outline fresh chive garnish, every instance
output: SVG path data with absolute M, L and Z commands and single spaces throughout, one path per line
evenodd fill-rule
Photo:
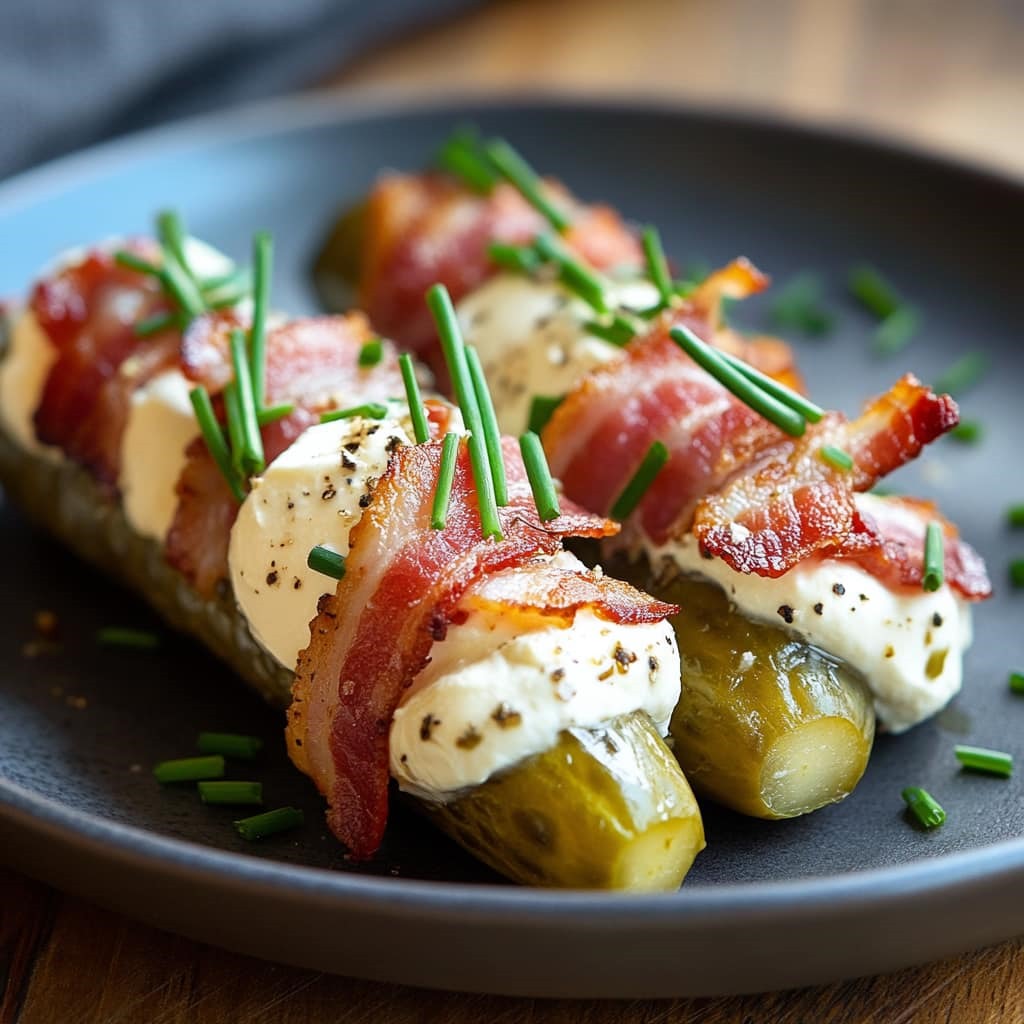
M 1011 584 L 1014 588 L 1024 588 L 1024 558 L 1012 559 L 1009 565 L 1009 576 Z
M 201 801 L 205 804 L 218 805 L 261 805 L 263 801 L 262 783 L 253 781 L 198 781 L 198 790 Z
M 611 508 L 611 517 L 622 522 L 633 512 L 644 496 L 657 475 L 669 459 L 669 451 L 662 441 L 655 441 L 649 448 L 637 470 Z
M 180 315 L 174 312 L 160 312 L 144 318 L 136 323 L 133 329 L 136 336 L 141 337 L 149 337 L 168 329 L 182 326 Z
M 208 779 L 222 778 L 225 773 L 225 758 L 220 755 L 203 756 L 163 761 L 154 767 L 153 773 L 159 783 L 193 782 Z
M 528 430 L 540 435 L 557 408 L 565 399 L 564 395 L 557 396 L 535 395 L 532 399 L 529 413 Z
M 155 264 L 128 250 L 117 250 L 114 255 L 115 262 L 121 266 L 143 274 L 156 277 L 160 277 L 160 268 Z
M 407 353 L 402 353 L 399 357 L 399 365 L 404 384 L 416 443 L 423 444 L 430 440 L 430 431 L 420 390 L 411 356 Z
M 304 815 L 301 810 L 293 807 L 285 807 L 235 821 L 234 825 L 240 836 L 248 841 L 255 841 L 302 825 L 304 821 Z
M 596 321 L 589 321 L 584 324 L 584 328 L 589 334 L 600 338 L 618 347 L 625 347 L 637 335 L 636 327 L 627 317 L 620 313 L 614 313 L 607 324 Z
M 251 760 L 259 753 L 263 746 L 263 741 L 259 737 L 241 734 L 212 732 L 201 732 L 197 739 L 197 749 L 203 754 L 211 755 L 216 754 L 242 759 Z
M 203 314 L 206 307 L 200 292 L 185 268 L 169 250 L 165 250 L 164 261 L 161 273 L 161 279 L 166 290 L 180 308 L 187 319 L 191 320 Z
M 600 314 L 607 314 L 609 309 L 604 293 L 604 286 L 598 276 L 566 250 L 549 235 L 542 235 L 537 238 L 534 244 L 537 252 L 544 261 L 556 264 L 559 270 L 559 277 L 563 284 Z
M 1013 769 L 1013 756 L 1009 753 L 983 748 L 966 745 L 956 745 L 955 750 L 956 758 L 964 768 L 975 771 L 1007 777 L 1011 776 Z
M 443 145 L 437 156 L 436 162 L 438 166 L 459 178 L 473 190 L 482 194 L 487 194 L 492 190 L 497 180 L 496 174 L 486 158 L 479 150 L 479 142 L 475 132 L 467 129 L 462 129 L 455 132 Z
M 487 251 L 489 259 L 495 264 L 511 271 L 529 275 L 535 272 L 541 264 L 541 260 L 533 246 L 524 246 L 499 243 L 495 242 L 489 245 Z
M 440 530 L 445 528 L 459 445 L 459 435 L 450 431 L 444 437 L 437 485 L 432 510 L 431 524 L 433 529 Z
M 674 341 L 704 369 L 713 376 L 739 399 L 755 411 L 791 436 L 802 436 L 806 429 L 806 418 L 753 381 L 746 372 L 738 368 L 721 353 L 707 345 L 683 324 L 671 329 L 670 334 Z
M 822 286 L 819 275 L 808 273 L 801 273 L 792 278 L 780 291 L 771 307 L 770 314 L 772 320 L 778 327 L 799 330 L 809 336 L 821 336 L 827 334 L 834 326 L 834 316 L 822 306 L 821 299 Z
M 249 292 L 245 291 L 228 292 L 214 297 L 208 297 L 204 295 L 204 301 L 208 310 L 217 311 L 234 307 L 245 298 L 248 296 Z
M 310 551 L 307 558 L 307 566 L 312 570 L 337 580 L 341 580 L 345 576 L 346 564 L 345 557 L 332 550 L 321 545 L 316 545 Z
M 435 320 L 446 362 L 465 425 L 469 433 L 468 443 L 483 536 L 500 540 L 502 536 L 484 436 L 482 420 L 467 362 L 466 352 L 448 291 L 443 285 L 436 284 L 427 291 L 427 303 Z
M 924 564 L 922 586 L 925 591 L 932 592 L 937 591 L 942 585 L 944 581 L 944 539 L 941 525 L 937 521 L 932 521 L 927 524 L 925 539 L 924 554 Z
M 226 291 L 239 294 L 240 299 L 252 291 L 252 272 L 247 268 L 240 266 L 222 274 L 200 279 L 198 282 L 200 289 L 204 296 L 216 296 Z
M 105 627 L 96 631 L 96 643 L 102 646 L 128 648 L 143 650 L 150 650 L 158 648 L 161 642 L 159 635 L 151 631 L 126 627 Z
M 984 353 L 975 351 L 968 353 L 958 360 L 934 381 L 933 388 L 937 393 L 948 393 L 955 396 L 962 394 L 978 383 L 990 364 L 988 358 Z
M 1011 505 L 1007 511 L 1007 522 L 1010 527 L 1015 528 L 1024 528 L 1024 503 Z
M 949 431 L 949 437 L 961 443 L 968 444 L 977 444 L 982 438 L 984 433 L 984 429 L 980 421 L 974 420 L 963 420 Z
M 483 427 L 485 443 L 497 507 L 508 506 L 508 494 L 500 431 L 492 399 L 478 354 L 473 346 L 465 346 L 467 364 Z
M 348 408 L 322 413 L 320 417 L 320 422 L 325 423 L 359 416 L 366 418 L 378 420 L 382 419 L 387 415 L 388 407 L 382 403 L 371 402 Z
M 934 798 L 925 789 L 918 787 L 908 787 L 902 790 L 902 798 L 917 821 L 925 828 L 933 828 L 942 825 L 946 819 L 946 813 Z
M 842 471 L 847 472 L 853 469 L 854 465 L 854 460 L 846 451 L 836 446 L 830 445 L 824 445 L 820 450 L 821 458 L 830 465 Z
M 231 462 L 237 474 L 244 479 L 247 475 L 244 468 L 243 463 L 245 452 L 245 431 L 239 398 L 237 381 L 232 380 L 223 388 L 222 395 L 226 415 L 228 439 L 228 444 L 231 455 Z
M 545 453 L 538 435 L 529 430 L 519 438 L 520 449 L 540 520 L 546 523 L 561 516 L 557 493 L 553 482 Z
M 553 204 L 544 193 L 543 184 L 529 164 L 504 140 L 499 139 L 489 142 L 484 149 L 484 153 L 500 174 L 515 186 L 522 194 L 551 224 L 560 233 L 566 231 L 571 223 L 567 215 Z
M 853 296 L 880 320 L 885 320 L 903 305 L 903 300 L 892 286 L 877 269 L 869 265 L 860 265 L 851 269 L 848 276 L 848 287 Z
M 904 305 L 893 311 L 879 324 L 874 333 L 874 350 L 881 355 L 894 355 L 900 352 L 909 344 L 919 327 L 920 315 L 914 306 Z
M 812 423 L 820 422 L 824 416 L 824 410 L 805 397 L 758 370 L 740 358 L 721 350 L 715 350 L 724 360 L 764 391 L 798 413 L 805 419 Z
M 383 339 L 376 337 L 369 340 L 362 345 L 358 357 L 358 365 L 362 368 L 369 368 L 377 365 L 381 362 L 384 352 Z
M 158 236 L 162 246 L 186 272 L 188 264 L 185 249 L 186 232 L 181 217 L 173 210 L 160 211 L 157 217 L 157 226 Z
M 1024 695 L 1024 672 L 1018 672 L 1014 671 L 1009 673 L 1008 682 L 1009 689 L 1014 693 Z
M 673 284 L 659 233 L 656 227 L 647 225 L 642 234 L 642 244 L 645 256 L 648 276 L 657 289 L 663 306 L 670 306 L 675 296 Z
M 241 329 L 233 329 L 230 334 L 230 344 L 232 361 L 235 377 L 234 383 L 241 425 L 242 445 L 241 465 L 248 475 L 259 474 L 265 467 L 264 451 L 257 416 L 253 382 L 251 378 L 245 334 Z
M 236 500 L 241 503 L 245 498 L 245 490 L 232 462 L 231 454 L 222 429 L 216 418 L 209 395 L 204 386 L 197 386 L 190 391 L 189 396 L 204 440 L 211 455 L 227 482 Z
M 258 409 L 256 415 L 257 421 L 260 426 L 265 426 L 284 418 L 292 413 L 295 407 L 293 403 L 282 403 L 272 406 Z
M 252 385 L 251 392 L 255 408 L 260 411 L 264 406 L 266 397 L 265 376 L 266 322 L 268 308 L 273 256 L 271 236 L 266 232 L 258 232 L 253 239 L 253 301 L 252 320 L 249 335 L 248 355 Z

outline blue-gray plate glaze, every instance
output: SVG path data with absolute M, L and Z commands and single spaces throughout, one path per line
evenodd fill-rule
M 195 233 L 242 259 L 254 229 L 269 228 L 277 239 L 275 305 L 298 313 L 317 309 L 309 271 L 315 251 L 334 213 L 363 194 L 381 167 L 420 168 L 453 123 L 470 119 L 513 140 L 537 165 L 562 177 L 583 197 L 608 200 L 640 221 L 657 221 L 675 258 L 717 264 L 743 252 L 782 283 L 804 268 L 823 273 L 839 325 L 827 339 L 795 342 L 815 397 L 850 412 L 909 368 L 932 380 L 968 348 L 988 352 L 993 369 L 963 400 L 965 416 L 983 421 L 985 440 L 972 448 L 945 439 L 895 483 L 938 500 L 988 559 L 999 594 L 979 610 L 964 692 L 949 711 L 902 738 L 880 738 L 865 780 L 847 802 L 794 822 L 762 823 L 707 808 L 708 846 L 679 894 L 640 897 L 534 891 L 506 886 L 415 817 L 397 808 L 384 850 L 370 866 L 350 866 L 323 827 L 319 798 L 285 760 L 280 719 L 190 642 L 170 637 L 159 654 L 101 650 L 92 643 L 96 627 L 111 623 L 154 626 L 141 601 L 110 586 L 27 527 L 13 508 L 2 507 L 3 616 L 0 625 L 0 859 L 33 875 L 165 928 L 240 951 L 330 971 L 435 987 L 550 996 L 702 995 L 792 986 L 901 967 L 1024 933 L 1024 804 L 1021 779 L 998 780 L 959 773 L 951 749 L 961 741 L 1024 753 L 1024 699 L 1008 693 L 1007 671 L 1024 666 L 1023 597 L 1006 586 L 1006 562 L 1024 543 L 1003 524 L 1005 507 L 1024 498 L 1020 393 L 1024 370 L 1019 308 L 1024 187 L 998 176 L 872 142 L 740 115 L 644 105 L 538 100 L 417 107 L 352 107 L 331 99 L 303 99 L 204 119 L 96 149 L 0 186 L 0 294 L 20 295 L 37 269 L 66 247 L 148 227 L 158 208 L 177 206 Z M 157 786 L 148 772 L 154 761 L 187 753 L 200 729 L 248 730 L 268 740 L 258 771 L 272 803 L 295 803 L 308 812 L 304 829 L 252 846 L 235 837 L 231 811 L 201 806 L 192 793 Z M 904 353 L 884 360 L 870 350 L 871 320 L 843 294 L 846 267 L 869 258 L 924 312 L 924 327 Z M 899 792 L 908 783 L 930 788 L 950 812 L 943 828 L 924 834 L 905 819 Z M 26 651 L 36 609 L 55 609 L 62 623 L 59 651 Z M 736 311 L 743 325 L 763 327 L 770 297 Z

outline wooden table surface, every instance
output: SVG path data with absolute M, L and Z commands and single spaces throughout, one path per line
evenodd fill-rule
M 971 157 L 1024 175 L 1024 7 L 1014 0 L 560 0 L 507 0 L 367 56 L 331 83 L 351 92 L 541 87 L 655 95 L 776 110 L 815 120 L 848 123 Z M 0 1024 L 291 1024 L 295 1022 L 453 1022 L 652 1024 L 1012 1024 L 1024 1021 L 1024 940 L 923 968 L 799 992 L 726 999 L 628 1002 L 540 1001 L 424 992 L 333 977 L 249 960 L 147 928 L 0 869 Z

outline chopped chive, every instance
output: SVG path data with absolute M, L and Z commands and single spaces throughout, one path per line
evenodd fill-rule
M 948 436 L 952 439 L 964 444 L 976 444 L 983 438 L 984 432 L 983 424 L 976 420 L 964 420 L 959 423 L 949 431 Z
M 160 267 L 128 250 L 119 250 L 114 253 L 114 260 L 118 265 L 146 275 L 160 277 Z
M 806 429 L 806 420 L 804 416 L 772 395 L 744 371 L 725 358 L 723 354 L 707 345 L 683 324 L 671 329 L 670 336 L 695 361 L 741 401 L 785 432 L 793 436 L 802 436 Z
M 233 269 L 222 274 L 200 279 L 198 282 L 200 289 L 204 296 L 217 294 L 227 290 L 244 294 L 248 294 L 252 289 L 252 274 L 249 268 L 242 267 Z
M 233 465 L 230 451 L 224 437 L 224 433 L 215 416 L 209 394 L 204 386 L 197 386 L 190 391 L 189 395 L 200 429 L 208 450 L 227 482 L 236 500 L 241 503 L 245 498 L 245 490 Z
M 157 224 L 158 236 L 163 247 L 187 273 L 188 265 L 185 249 L 186 234 L 183 222 L 179 214 L 172 210 L 160 211 L 157 217 Z
M 378 420 L 382 419 L 388 414 L 388 407 L 382 403 L 371 402 L 348 408 L 321 413 L 320 422 L 325 423 L 355 417 L 361 417 Z
M 262 440 L 256 415 L 256 407 L 250 371 L 250 365 L 247 357 L 245 332 L 239 329 L 233 329 L 230 334 L 230 347 L 235 378 L 234 383 L 236 390 L 242 430 L 243 448 L 241 463 L 248 475 L 259 474 L 265 467 L 265 461 Z
M 903 300 L 892 286 L 877 269 L 869 265 L 860 265 L 851 269 L 848 276 L 848 287 L 853 296 L 880 320 L 885 320 L 903 305 Z
M 799 330 L 806 335 L 818 337 L 826 334 L 834 328 L 835 317 L 821 305 L 822 284 L 819 275 L 804 272 L 796 275 L 781 289 L 770 309 L 771 320 L 779 327 Z
M 875 328 L 873 343 L 875 351 L 881 355 L 894 355 L 902 351 L 909 343 L 917 332 L 920 321 L 920 315 L 916 308 L 905 304 L 891 313 Z
M 989 359 L 984 353 L 975 351 L 968 353 L 952 365 L 933 382 L 933 389 L 938 393 L 947 393 L 957 396 L 968 390 L 979 382 L 989 365 Z
M 605 314 L 610 311 L 605 297 L 603 284 L 597 275 L 567 251 L 549 235 L 541 235 L 535 241 L 536 252 L 546 261 L 556 264 L 559 270 L 559 277 L 563 284 L 599 313 Z
M 295 407 L 293 403 L 281 403 L 276 405 L 259 409 L 256 414 L 257 423 L 261 426 L 265 426 L 288 416 L 293 412 Z
M 241 734 L 212 732 L 201 732 L 197 739 L 197 749 L 203 754 L 215 754 L 249 760 L 253 759 L 263 747 L 263 741 L 259 737 Z
M 217 311 L 234 307 L 249 295 L 249 291 L 236 291 L 222 294 L 214 298 L 204 297 L 204 300 L 208 309 L 213 311 Z
M 820 450 L 820 454 L 823 460 L 832 466 L 845 472 L 852 470 L 854 466 L 854 460 L 846 451 L 836 446 L 830 445 L 824 445 Z
M 465 349 L 449 293 L 443 285 L 436 284 L 427 291 L 427 303 L 435 320 L 446 362 L 464 422 L 469 434 L 468 443 L 482 531 L 485 538 L 490 537 L 500 540 L 502 535 L 486 446 L 481 415 L 467 361 Z
M 344 578 L 346 567 L 346 561 L 344 556 L 322 545 L 316 545 L 310 551 L 307 558 L 307 566 L 314 571 L 338 580 Z
M 1024 503 L 1011 505 L 1007 512 L 1007 522 L 1010 527 L 1015 528 L 1024 528 Z
M 154 767 L 153 773 L 159 783 L 193 782 L 208 779 L 222 778 L 225 773 L 225 759 L 220 754 L 163 761 Z
M 220 805 L 261 805 L 263 801 L 262 784 L 258 782 L 248 781 L 198 781 L 198 790 L 201 801 L 205 804 Z
M 937 521 L 932 521 L 927 524 L 925 539 L 924 554 L 924 564 L 922 586 L 925 591 L 932 592 L 937 591 L 942 585 L 944 581 L 944 539 L 941 525 Z
M 588 334 L 598 337 L 618 347 L 625 347 L 637 335 L 636 327 L 627 317 L 619 313 L 614 313 L 609 323 L 605 324 L 598 321 L 588 321 L 583 325 Z
M 1013 756 L 1009 753 L 983 748 L 966 745 L 956 745 L 955 750 L 955 756 L 963 767 L 971 770 L 1006 777 L 1010 777 L 1013 771 Z
M 675 296 L 672 280 L 658 230 L 653 226 L 647 226 L 642 232 L 642 244 L 646 260 L 648 275 L 658 291 L 663 306 L 670 306 Z
M 204 300 L 195 283 L 184 266 L 180 263 L 170 251 L 165 251 L 164 261 L 161 270 L 160 277 L 165 289 L 188 319 L 193 319 L 203 314 L 206 308 Z
M 377 365 L 381 362 L 384 352 L 383 339 L 376 337 L 369 340 L 362 345 L 358 357 L 358 365 L 362 368 L 369 368 Z
M 240 836 L 248 841 L 254 841 L 303 825 L 304 817 L 302 810 L 292 807 L 284 807 L 235 821 L 234 825 Z
M 1024 558 L 1018 558 L 1013 560 L 1009 564 L 1009 576 L 1011 584 L 1014 588 L 1024 588 Z
M 460 179 L 473 190 L 482 194 L 490 193 L 496 183 L 497 178 L 486 157 L 479 150 L 479 141 L 474 131 L 463 128 L 455 132 L 443 145 L 436 158 L 437 165 Z
M 237 474 L 244 479 L 249 475 L 244 470 L 243 461 L 245 450 L 245 437 L 244 426 L 236 381 L 230 381 L 222 391 L 227 423 L 228 443 L 231 454 L 231 462 Z
M 824 410 L 804 396 L 786 386 L 755 368 L 740 358 L 721 350 L 715 350 L 723 359 L 761 389 L 801 415 L 805 419 L 812 423 L 820 422 L 824 416 Z
M 144 650 L 150 650 L 158 648 L 161 643 L 159 635 L 151 631 L 125 627 L 105 627 L 97 630 L 96 641 L 100 646 L 129 648 Z
M 478 354 L 473 346 L 465 346 L 466 360 L 482 422 L 485 443 L 490 468 L 496 503 L 500 508 L 508 505 L 508 494 L 500 431 L 492 399 Z
M 922 826 L 929 829 L 942 825 L 946 819 L 946 813 L 934 798 L 925 790 L 919 787 L 908 787 L 903 789 L 901 795 L 913 815 Z
M 1024 694 L 1024 672 L 1010 672 L 1008 679 L 1009 690 L 1017 694 Z
M 445 435 L 442 447 L 441 461 L 432 511 L 431 525 L 433 529 L 441 530 L 445 528 L 459 445 L 459 435 L 450 431 Z
M 484 148 L 484 153 L 500 174 L 515 186 L 522 194 L 551 224 L 560 234 L 569 228 L 571 222 L 567 215 L 553 204 L 543 192 L 543 184 L 535 172 L 520 155 L 504 140 L 499 139 L 489 142 Z
M 248 357 L 250 371 L 252 400 L 257 411 L 263 408 L 266 396 L 265 364 L 266 328 L 273 255 L 271 236 L 266 232 L 258 232 L 253 239 L 253 299 L 252 320 L 249 335 Z
M 534 395 L 531 401 L 528 426 L 529 431 L 540 435 L 557 408 L 565 400 L 565 395 L 556 396 Z
M 160 312 L 138 321 L 133 328 L 135 335 L 139 337 L 149 337 L 168 329 L 182 326 L 180 315 L 175 312 Z
M 487 251 L 489 259 L 495 264 L 509 270 L 529 275 L 535 272 L 541 264 L 541 260 L 533 246 L 521 246 L 494 242 L 489 245 Z
M 423 444 L 430 440 L 430 431 L 412 359 L 408 353 L 402 353 L 399 357 L 399 365 L 405 388 L 416 444 Z
M 650 447 L 639 467 L 611 508 L 611 517 L 619 521 L 625 520 L 637 507 L 657 475 L 669 459 L 669 451 L 662 441 L 655 441 Z
M 547 522 L 559 517 L 561 513 L 557 493 L 551 475 L 547 459 L 539 437 L 536 433 L 528 431 L 519 438 L 520 449 L 538 513 L 542 522 Z

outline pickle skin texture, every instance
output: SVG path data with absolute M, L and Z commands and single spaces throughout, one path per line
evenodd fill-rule
M 705 843 L 701 814 L 685 776 L 646 713 L 638 710 L 598 729 L 570 729 L 562 733 L 556 746 L 507 770 L 449 802 L 421 805 L 437 824 L 480 859 L 506 876 L 524 884 L 568 888 L 634 891 L 676 890 Z

